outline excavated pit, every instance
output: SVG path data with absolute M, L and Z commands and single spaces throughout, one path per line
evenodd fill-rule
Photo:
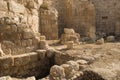
M 102 78 L 102 76 L 97 73 L 96 73 L 92 71 L 83 71 L 83 74 L 81 78 L 81 76 L 73 80 L 104 80 L 106 79 Z
M 0 69 L 0 74 L 1 78 L 3 76 L 8 76 L 8 75 L 12 77 L 23 78 L 32 77 L 30 76 L 35 76 L 36 78 L 40 78 L 39 79 L 44 77 L 48 75 L 51 67 L 52 66 L 54 65 L 54 58 L 53 56 L 49 57 L 46 56 L 42 58 L 41 57 L 38 53 L 32 52 L 34 53 L 31 53 L 20 55 L 9 57 L 4 57 L 0 58 L 0 66 L 1 64 Z

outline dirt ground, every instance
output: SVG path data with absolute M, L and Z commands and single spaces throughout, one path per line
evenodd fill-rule
M 74 45 L 74 48 L 69 50 L 67 48 L 66 50 L 66 45 L 53 46 L 54 48 L 63 52 L 67 54 L 70 54 L 68 55 L 73 57 L 85 59 L 91 61 L 91 63 L 90 63 L 88 68 L 91 70 L 92 70 L 98 73 L 104 77 L 105 79 L 110 80 L 120 80 L 120 43 L 118 42 L 114 43 L 107 43 L 100 45 L 94 44 L 90 44 L 82 43 L 79 45 Z

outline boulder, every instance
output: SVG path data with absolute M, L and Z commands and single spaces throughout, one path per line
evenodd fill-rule
M 77 62 L 71 61 L 69 61 L 65 64 L 61 65 L 64 69 L 66 78 L 69 79 L 70 79 L 75 75 L 76 75 L 79 70 L 79 64 L 75 63 Z
M 15 2 L 16 1 L 10 0 L 9 5 L 10 12 L 11 11 L 15 13 L 23 13 L 24 14 L 26 10 L 24 6 L 20 4 Z
M 115 36 L 108 36 L 107 39 L 108 42 L 114 42 L 115 40 Z
M 72 29 L 65 28 L 64 30 L 64 34 L 61 35 L 61 44 L 65 44 L 69 41 L 73 41 L 74 43 L 79 44 L 80 35 L 78 33 L 74 33 L 76 32 Z
M 98 40 L 97 39 L 96 44 L 104 44 L 104 38 L 102 38 Z
M 75 33 L 74 29 L 72 29 L 64 28 L 64 33 L 67 34 L 74 34 Z
M 50 76 L 52 79 L 53 80 L 62 80 L 66 77 L 65 76 L 64 68 L 60 66 L 54 65 L 50 70 Z

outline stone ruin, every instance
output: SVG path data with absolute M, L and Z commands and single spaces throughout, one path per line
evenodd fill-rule
M 73 41 L 74 43 L 79 44 L 80 37 L 81 36 L 72 29 L 66 28 L 64 28 L 64 34 L 61 35 L 61 44 L 65 44 L 69 41 Z
M 98 50 L 104 47 L 105 42 L 114 42 L 119 39 L 120 30 L 119 29 L 120 24 L 119 23 L 119 16 L 117 15 L 116 17 L 117 21 L 115 24 L 114 35 L 109 32 L 105 34 L 100 31 L 104 30 L 99 30 L 98 25 L 96 28 L 96 24 L 95 22 L 97 17 L 96 16 L 96 3 L 93 4 L 94 0 L 38 0 L 0 0 L 0 80 L 34 80 L 38 79 L 43 80 L 89 80 L 87 79 L 94 80 L 113 80 L 111 77 L 102 75 L 102 73 L 98 71 L 94 70 L 94 64 L 96 67 L 95 60 L 96 62 L 100 58 L 104 59 L 104 56 L 106 59 L 106 54 L 102 54 L 98 55 L 94 53 L 95 51 L 96 50 L 90 51 L 94 48 L 95 49 L 97 49 L 98 54 L 100 51 Z M 96 45 L 91 48 L 92 45 L 88 45 L 85 41 L 89 40 L 93 42 L 94 42 L 99 45 Z M 119 53 L 118 49 L 110 49 L 108 56 L 112 55 L 111 51 L 112 52 L 115 53 L 113 52 Z M 120 79 L 119 75 L 118 76 L 116 72 L 115 77 L 117 76 L 118 80 Z M 54 43 L 55 44 L 50 45 L 49 41 Z M 84 49 L 82 50 L 81 48 L 85 48 L 85 51 Z M 103 16 L 103 18 L 105 18 L 106 19 L 107 18 Z M 119 72 L 119 70 L 114 70 Z M 111 76 L 114 78 L 114 75 Z M 54 42 L 54 40 L 58 41 Z M 112 61 L 116 61 L 118 60 L 114 60 Z M 88 46 L 87 48 L 85 47 Z M 92 58 L 91 56 L 92 53 Z M 114 55 L 113 58 L 115 57 Z

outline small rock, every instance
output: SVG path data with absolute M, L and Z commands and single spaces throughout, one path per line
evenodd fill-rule
M 108 36 L 107 39 L 108 42 L 114 42 L 115 40 L 115 36 Z
M 85 60 L 77 60 L 76 62 L 80 65 L 86 65 L 88 62 Z
M 104 44 L 104 38 L 102 38 L 98 40 L 97 39 L 96 44 Z

